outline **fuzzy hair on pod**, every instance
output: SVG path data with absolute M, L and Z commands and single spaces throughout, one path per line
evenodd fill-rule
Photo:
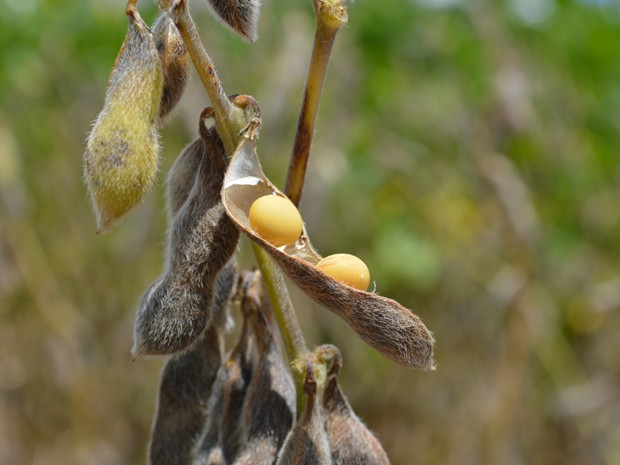
M 257 0 L 207 0 L 207 3 L 214 16 L 233 31 L 237 33 L 247 40 L 253 42 L 257 40 L 257 26 L 260 8 L 260 2 Z
M 175 216 L 169 233 L 168 248 L 164 273 L 148 288 L 138 307 L 134 327 L 134 345 L 131 352 L 134 358 L 143 355 L 170 354 L 180 352 L 192 344 L 204 331 L 211 317 L 210 307 L 215 279 L 220 271 L 235 252 L 239 237 L 239 232 L 224 210 L 219 196 L 226 167 L 226 159 L 221 141 L 216 132 L 211 108 L 207 108 L 201 116 L 200 132 L 203 145 L 203 154 L 190 192 Z
M 321 387 L 317 379 L 316 369 L 320 368 L 313 353 L 307 355 L 306 362 L 306 375 L 303 388 L 306 405 L 301 417 L 287 437 L 277 459 L 276 465 L 331 465 L 331 455 L 327 436 L 324 425 L 325 419 L 323 409 L 320 403 Z
M 199 438 L 192 454 L 192 465 L 221 465 L 226 464 L 225 453 L 229 455 L 236 450 L 240 441 L 240 431 L 238 427 L 247 390 L 255 368 L 255 361 L 253 355 L 256 349 L 256 343 L 251 326 L 244 311 L 244 319 L 239 339 L 236 345 L 228 355 L 218 371 L 206 409 L 207 415 Z M 241 293 L 245 286 L 243 282 L 246 273 L 242 273 Z
M 204 143 L 200 136 L 193 141 L 186 145 L 176 159 L 166 178 L 166 199 L 168 218 L 168 223 L 172 225 L 173 220 L 187 199 L 193 187 L 196 174 L 204 155 Z
M 98 116 L 88 137 L 84 157 L 84 176 L 96 214 L 98 233 L 107 232 L 136 205 L 141 201 L 152 184 L 157 170 L 159 145 L 156 125 L 162 93 L 163 72 L 154 37 L 135 8 L 129 7 L 128 12 L 129 24 L 127 34 L 115 62 L 110 76 L 103 109 Z
M 204 410 L 222 358 L 223 340 L 217 329 L 211 325 L 191 349 L 180 354 L 171 356 L 164 367 L 159 388 L 158 405 L 149 446 L 149 465 L 189 465 L 193 445 L 200 432 L 205 419 Z
M 163 88 L 159 110 L 158 123 L 162 127 L 169 116 L 180 100 L 184 91 L 189 78 L 191 66 L 191 58 L 185 46 L 181 36 L 172 20 L 167 13 L 162 13 L 153 25 L 153 33 L 161 60 L 163 72 Z
M 292 426 L 295 415 L 295 387 L 288 369 L 284 364 L 280 348 L 271 330 L 265 309 L 267 303 L 263 298 L 260 280 L 256 278 L 253 288 L 245 295 L 249 306 L 253 309 L 252 320 L 257 344 L 258 358 L 257 367 L 250 383 L 243 408 L 242 425 L 244 443 L 240 454 L 233 463 L 237 465 L 273 465 L 285 439 Z
M 325 426 L 330 446 L 333 465 L 390 465 L 388 457 L 378 440 L 353 411 L 351 406 L 342 392 L 337 379 L 342 366 L 342 359 L 339 349 L 332 345 L 324 345 L 318 347 L 315 351 L 318 359 L 324 360 L 329 367 L 323 398 L 323 405 L 325 413 Z
M 190 348 L 180 354 L 171 356 L 167 361 L 162 372 L 158 400 L 158 405 L 152 430 L 149 448 L 149 464 L 154 465 L 183 465 L 191 463 L 191 452 L 205 421 L 205 410 L 218 370 L 221 365 L 223 356 L 223 333 L 228 322 L 221 316 L 228 314 L 228 302 L 235 291 L 236 283 L 236 264 L 231 260 L 219 273 L 215 284 L 214 295 L 211 305 L 214 318 L 205 332 Z

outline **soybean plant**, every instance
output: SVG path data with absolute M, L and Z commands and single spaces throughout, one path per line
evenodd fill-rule
M 136 0 L 128 0 L 126 11 L 129 21 L 128 32 L 110 76 L 105 102 L 88 138 L 84 158 L 85 179 L 95 208 L 98 232 L 108 231 L 140 201 L 155 178 L 159 150 L 158 131 L 171 118 L 184 90 L 192 68 L 197 72 L 211 102 L 197 118 L 198 135 L 180 153 L 166 178 L 168 239 L 162 274 L 145 292 L 136 312 L 132 356 L 161 355 L 168 357 L 162 373 L 148 456 L 150 465 L 237 465 L 248 464 L 387 465 L 389 461 L 378 440 L 353 411 L 337 380 L 343 361 L 337 346 L 325 345 L 308 349 L 283 278 L 283 273 L 318 304 L 342 318 L 360 338 L 393 362 L 424 370 L 433 370 L 433 336 L 418 316 L 394 300 L 367 291 L 371 273 L 361 259 L 344 253 L 323 258 L 312 244 L 297 208 L 302 194 L 321 92 L 333 44 L 339 29 L 349 21 L 344 0 L 313 0 L 316 22 L 316 33 L 285 187 L 282 191 L 269 180 L 261 167 L 257 140 L 262 126 L 259 105 L 250 95 L 227 96 L 198 34 L 186 0 L 158 0 L 161 12 L 151 31 L 138 13 Z M 207 0 L 213 14 L 247 41 L 255 41 L 259 4 L 256 0 Z M 241 234 L 250 239 L 259 269 L 237 270 L 236 255 Z M 243 322 L 237 344 L 226 353 L 224 336 L 238 311 Z

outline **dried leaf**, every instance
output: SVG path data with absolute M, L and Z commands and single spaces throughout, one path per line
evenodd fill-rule
M 356 415 L 342 392 L 337 380 L 342 364 L 340 352 L 335 346 L 329 345 L 319 346 L 315 352 L 319 359 L 328 360 L 330 367 L 328 374 L 323 400 L 326 418 L 325 425 L 330 446 L 333 465 L 390 465 L 388 457 L 378 440 Z
M 246 294 L 247 304 L 255 308 L 252 319 L 257 345 L 259 360 L 246 395 L 242 420 L 244 444 L 242 452 L 233 463 L 237 465 L 269 465 L 273 464 L 284 441 L 292 426 L 295 413 L 295 388 L 289 372 L 283 362 L 281 350 L 270 328 L 270 322 L 267 318 L 267 303 L 262 297 L 262 288 L 258 289 L 261 280 L 257 279 L 254 288 Z
M 322 258 L 312 246 L 304 228 L 301 238 L 294 244 L 278 248 L 264 240 L 251 229 L 248 217 L 250 206 L 259 197 L 272 194 L 284 196 L 264 175 L 256 153 L 255 142 L 250 136 L 241 143 L 232 158 L 226 175 L 222 197 L 228 214 L 247 235 L 271 254 L 293 282 L 315 300 L 345 320 L 364 341 L 392 360 L 403 365 L 428 370 L 433 370 L 433 336 L 418 317 L 395 301 L 376 294 L 358 290 L 333 279 L 314 267 Z
M 319 370 L 324 370 L 324 365 L 318 363 L 314 354 L 308 354 L 305 367 L 306 375 L 304 383 L 304 395 L 306 399 L 306 406 L 299 420 L 287 437 L 277 460 L 277 465 L 332 465 L 328 439 L 325 429 L 325 416 L 319 400 L 324 380 L 317 380 L 320 376 Z
M 184 350 L 198 338 L 205 329 L 211 317 L 210 307 L 213 293 L 214 282 L 219 272 L 233 254 L 238 243 L 239 233 L 233 222 L 228 218 L 218 195 L 221 188 L 226 162 L 223 146 L 215 130 L 212 111 L 209 107 L 201 116 L 201 137 L 204 144 L 202 158 L 190 193 L 174 218 L 169 235 L 169 244 L 164 273 L 147 289 L 138 308 L 134 328 L 134 345 L 132 352 L 134 357 L 146 354 L 171 354 Z
M 153 27 L 153 33 L 161 60 L 163 69 L 163 89 L 159 111 L 158 125 L 162 126 L 169 115 L 179 102 L 187 84 L 191 67 L 191 58 L 178 31 L 176 26 L 167 13 L 163 13 L 156 21 Z
M 223 23 L 252 43 L 257 40 L 257 34 L 256 29 L 259 15 L 260 3 L 258 0 L 207 0 L 208 5 L 216 18 L 220 19 Z
M 158 114 L 162 92 L 162 67 L 153 36 L 135 8 L 129 7 L 128 12 L 129 24 L 128 31 L 110 76 L 104 106 L 97 118 L 88 137 L 84 157 L 84 174 L 96 215 L 98 232 L 107 232 L 143 198 L 153 181 L 157 170 L 159 145 L 155 122 Z

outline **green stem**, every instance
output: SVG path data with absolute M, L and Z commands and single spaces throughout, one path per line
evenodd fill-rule
M 314 7 L 317 20 L 313 49 L 308 71 L 305 90 L 299 115 L 295 139 L 285 187 L 285 193 L 297 207 L 301 197 L 310 150 L 315 129 L 316 116 L 332 49 L 338 30 L 347 23 L 347 13 L 342 0 L 314 0 Z
M 213 64 L 200 39 L 194 22 L 189 12 L 186 0 L 175 0 L 171 5 L 170 14 L 177 27 L 198 74 L 208 94 L 215 113 L 216 127 L 225 147 L 226 152 L 229 156 L 233 153 L 241 139 L 240 131 L 247 125 L 246 116 L 243 110 L 232 104 L 225 93 L 220 80 L 217 75 Z
M 269 296 L 271 301 L 275 318 L 278 325 L 289 360 L 293 363 L 297 360 L 303 360 L 308 352 L 307 346 L 301 330 L 281 272 L 266 251 L 256 244 L 251 243 Z M 303 410 L 303 376 L 299 375 L 298 371 L 293 369 L 297 395 L 297 412 L 299 416 Z

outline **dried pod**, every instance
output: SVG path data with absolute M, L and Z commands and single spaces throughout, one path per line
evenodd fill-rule
M 234 327 L 234 322 L 230 316 L 228 302 L 237 291 L 238 271 L 237 258 L 233 255 L 217 275 L 214 287 L 211 305 L 211 311 L 212 317 L 209 326 L 215 326 L 226 333 Z
M 166 182 L 167 201 L 168 223 L 172 225 L 173 219 L 186 201 L 193 186 L 196 175 L 201 162 L 204 157 L 204 143 L 200 136 L 193 141 L 185 146 L 176 159 L 168 174 Z
M 190 456 L 194 442 L 198 436 L 205 421 L 204 407 L 208 400 L 211 388 L 222 360 L 223 341 L 220 332 L 215 326 L 210 326 L 192 348 L 178 355 L 174 355 L 167 361 L 162 373 L 159 391 L 157 412 L 153 426 L 149 448 L 149 463 L 153 465 L 180 465 L 190 463 Z
M 418 317 L 395 301 L 375 294 L 355 289 L 332 278 L 315 267 L 322 258 L 312 246 L 304 228 L 300 238 L 293 244 L 278 248 L 260 237 L 251 227 L 248 216 L 249 209 L 257 198 L 267 195 L 284 196 L 264 175 L 257 156 L 254 138 L 248 137 L 239 145 L 230 162 L 222 191 L 223 202 L 229 215 L 248 236 L 271 254 L 293 282 L 315 300 L 345 320 L 364 341 L 392 360 L 403 365 L 428 370 L 433 370 L 433 336 Z
M 255 362 L 253 356 L 256 346 L 249 312 L 244 311 L 244 320 L 239 339 L 237 344 L 227 357 L 218 372 L 207 406 L 207 417 L 193 453 L 193 465 L 211 465 L 226 464 L 225 453 L 235 449 L 239 444 L 241 431 L 239 426 L 244 400 L 254 369 Z M 245 292 L 249 273 L 242 273 L 241 293 Z
M 205 421 L 205 407 L 209 400 L 212 386 L 222 362 L 223 354 L 223 333 L 228 327 L 228 306 L 230 299 L 236 290 L 236 262 L 233 257 L 220 272 L 216 279 L 211 307 L 213 318 L 208 328 L 193 346 L 180 354 L 169 357 L 162 372 L 158 400 L 158 406 L 152 430 L 149 448 L 149 463 L 153 465 L 191 464 L 191 455 L 194 443 L 199 435 Z
M 128 32 L 115 63 L 109 81 L 104 106 L 97 118 L 88 137 L 84 157 L 84 174 L 96 215 L 98 232 L 105 232 L 110 229 L 142 199 L 154 180 L 157 169 L 159 147 L 156 123 L 162 92 L 162 67 L 153 36 L 135 8 L 131 5 L 127 11 L 129 22 Z
M 246 396 L 242 419 L 244 444 L 241 453 L 232 464 L 239 465 L 269 465 L 273 464 L 284 441 L 292 426 L 295 413 L 295 388 L 288 369 L 284 364 L 279 346 L 270 328 L 270 322 L 267 318 L 267 302 L 262 299 L 259 292 L 247 293 L 248 304 L 253 305 L 256 309 L 253 321 L 259 359 Z M 256 285 L 260 285 L 259 279 Z
M 311 353 L 307 356 L 305 369 L 306 375 L 304 382 L 304 396 L 306 400 L 306 406 L 299 420 L 287 437 L 278 457 L 277 465 L 331 465 L 331 455 L 324 422 L 325 418 L 322 406 L 320 404 L 320 396 L 325 380 L 325 368 L 323 364 L 317 362 L 315 355 Z
M 342 392 L 337 380 L 342 364 L 342 360 L 339 349 L 332 345 L 324 345 L 316 349 L 317 358 L 324 361 L 329 366 L 327 379 L 323 399 L 323 404 L 326 416 L 325 425 L 330 446 L 333 465 L 389 465 L 390 463 L 386 453 L 376 437 L 372 433 L 356 415 Z
M 153 27 L 153 33 L 162 63 L 163 71 L 163 89 L 159 111 L 158 125 L 162 126 L 167 118 L 178 103 L 185 89 L 190 74 L 191 64 L 191 58 L 178 31 L 176 26 L 167 13 L 163 13 L 156 21 Z
M 226 163 L 223 146 L 215 130 L 212 109 L 207 108 L 201 116 L 201 135 L 204 146 L 202 159 L 191 190 L 186 200 L 175 216 L 169 235 L 169 244 L 164 273 L 147 289 L 138 308 L 134 328 L 134 345 L 132 352 L 134 357 L 146 354 L 169 354 L 182 351 L 197 339 L 205 329 L 211 316 L 210 307 L 213 291 L 214 282 L 219 272 L 233 254 L 238 243 L 239 233 L 233 222 L 227 216 L 219 197 Z
M 257 25 L 260 7 L 260 2 L 257 0 L 207 0 L 208 5 L 216 18 L 220 19 L 227 26 L 247 40 L 253 42 L 257 40 L 257 33 L 256 29 Z

